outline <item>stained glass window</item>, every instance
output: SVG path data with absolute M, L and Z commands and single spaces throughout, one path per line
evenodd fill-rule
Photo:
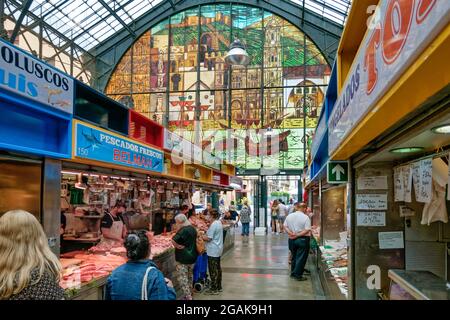
M 284 19 L 259 8 L 233 4 L 215 4 L 196 7 L 176 14 L 155 26 L 138 39 L 122 58 L 111 77 L 106 90 L 109 95 L 148 117 L 161 123 L 190 141 L 200 143 L 203 148 L 228 161 L 246 169 L 298 169 L 304 166 L 304 145 L 316 127 L 330 73 L 330 68 L 320 51 L 302 31 Z M 231 41 L 237 37 L 244 43 L 251 59 L 248 66 L 228 66 L 224 59 Z

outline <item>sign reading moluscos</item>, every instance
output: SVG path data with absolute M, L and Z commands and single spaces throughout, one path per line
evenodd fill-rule
M 76 139 L 75 152 L 75 157 L 94 160 L 113 164 L 123 166 L 152 171 L 161 173 L 163 170 L 164 157 L 162 152 L 157 150 L 135 142 L 120 136 L 77 122 L 75 126 L 75 134 Z
M 380 2 L 356 57 L 329 120 L 328 126 L 329 130 L 329 154 L 332 155 L 349 133 L 368 112 L 381 98 L 392 85 L 435 38 L 450 21 L 450 1 L 446 0 L 387 0 Z
M 73 110 L 74 86 L 73 79 L 61 72 L 6 42 L 2 40 L 0 42 L 0 87 L 2 88 L 56 109 L 72 114 Z

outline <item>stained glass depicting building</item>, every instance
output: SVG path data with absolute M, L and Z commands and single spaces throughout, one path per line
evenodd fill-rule
M 106 94 L 165 126 L 193 142 L 200 143 L 218 156 L 246 169 L 297 169 L 304 166 L 304 143 L 314 133 L 330 73 L 330 68 L 323 55 L 312 41 L 298 28 L 282 18 L 260 8 L 234 4 L 216 4 L 199 6 L 175 14 L 153 26 L 135 41 L 119 62 L 106 87 Z M 251 60 L 248 66 L 230 66 L 225 63 L 225 56 L 231 43 L 236 37 L 244 43 Z M 265 154 L 261 154 L 261 142 L 269 137 L 280 144 Z M 225 139 L 229 147 L 224 150 Z

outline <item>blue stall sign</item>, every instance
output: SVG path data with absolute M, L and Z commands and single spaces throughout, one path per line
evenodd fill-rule
M 57 110 L 65 112 L 69 114 L 73 114 L 74 88 L 74 80 L 69 76 L 9 43 L 0 39 L 0 88 L 4 89 L 24 97 L 38 102 Z
M 118 135 L 90 126 L 77 122 L 75 129 L 75 148 L 74 152 L 76 157 L 94 160 L 144 170 L 162 173 L 164 161 L 164 156 L 162 152 Z

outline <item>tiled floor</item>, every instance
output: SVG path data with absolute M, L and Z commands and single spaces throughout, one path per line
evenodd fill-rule
M 193 299 L 200 300 L 207 300 L 212 299 L 216 300 L 237 299 L 263 300 L 268 299 L 307 300 L 320 299 L 320 293 L 317 292 L 317 284 L 313 284 L 311 278 L 315 280 L 315 273 L 312 265 L 309 261 L 308 266 L 313 273 L 309 280 L 301 282 L 293 280 L 289 276 L 289 272 L 287 238 L 287 234 L 277 235 L 269 234 L 265 236 L 255 236 L 251 235 L 248 239 L 244 239 L 236 232 L 235 246 L 222 257 L 223 287 L 223 292 L 218 295 L 209 296 L 204 294 L 196 294 Z

